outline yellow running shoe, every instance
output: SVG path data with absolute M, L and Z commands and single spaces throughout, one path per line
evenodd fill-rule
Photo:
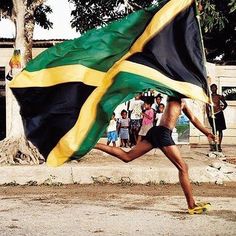
M 197 214 L 201 214 L 205 213 L 210 209 L 211 205 L 210 203 L 206 203 L 202 202 L 203 203 L 198 203 L 195 205 L 197 206 L 191 209 L 189 207 L 188 211 L 190 215 Z

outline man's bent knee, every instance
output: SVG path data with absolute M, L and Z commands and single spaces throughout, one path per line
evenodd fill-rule
M 123 162 L 127 163 L 133 160 L 129 154 L 129 152 L 125 152 L 125 154 L 122 154 L 122 158 L 121 158 Z
M 126 163 L 130 162 L 134 159 L 132 159 L 128 156 L 126 156 L 121 159 Z

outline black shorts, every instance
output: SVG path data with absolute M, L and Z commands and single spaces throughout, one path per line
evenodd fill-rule
M 162 147 L 175 145 L 175 143 L 172 138 L 172 130 L 169 129 L 163 126 L 154 126 L 149 130 L 144 138 L 146 140 L 150 143 L 151 143 L 154 148 L 162 148 Z
M 215 114 L 215 119 L 216 129 L 217 131 L 221 131 L 226 129 L 226 125 L 224 115 L 222 111 L 218 112 L 220 113 Z M 213 121 L 212 117 L 208 116 L 208 119 L 211 126 L 213 129 Z

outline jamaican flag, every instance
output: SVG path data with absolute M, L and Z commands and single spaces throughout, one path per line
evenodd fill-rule
M 29 63 L 23 71 L 10 82 L 10 86 L 19 103 L 26 136 L 39 150 L 47 159 L 47 163 L 52 166 L 58 166 L 71 159 L 78 159 L 90 151 L 104 132 L 112 114 L 117 105 L 130 99 L 139 91 L 152 88 L 171 96 L 187 97 L 208 102 L 206 77 L 200 31 L 196 13 L 195 0 L 172 0 L 170 1 L 161 1 L 147 9 L 138 11 L 119 21 L 114 22 L 103 28 L 91 30 L 79 38 L 74 40 L 64 42 L 46 50 Z

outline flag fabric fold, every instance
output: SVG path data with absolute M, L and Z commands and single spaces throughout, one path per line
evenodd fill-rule
M 46 50 L 29 63 L 23 71 L 10 82 L 10 86 L 19 103 L 26 136 L 39 150 L 47 159 L 47 163 L 52 166 L 58 166 L 71 159 L 79 159 L 91 150 L 103 133 L 107 126 L 112 113 L 119 104 L 132 98 L 134 94 L 145 89 L 152 88 L 168 95 L 198 99 L 205 102 L 209 102 L 203 53 L 200 30 L 196 15 L 195 1 L 189 0 L 173 0 L 169 1 L 162 1 L 158 4 L 132 14 L 119 21 L 114 22 L 103 28 L 91 30 L 77 39 L 64 42 Z

